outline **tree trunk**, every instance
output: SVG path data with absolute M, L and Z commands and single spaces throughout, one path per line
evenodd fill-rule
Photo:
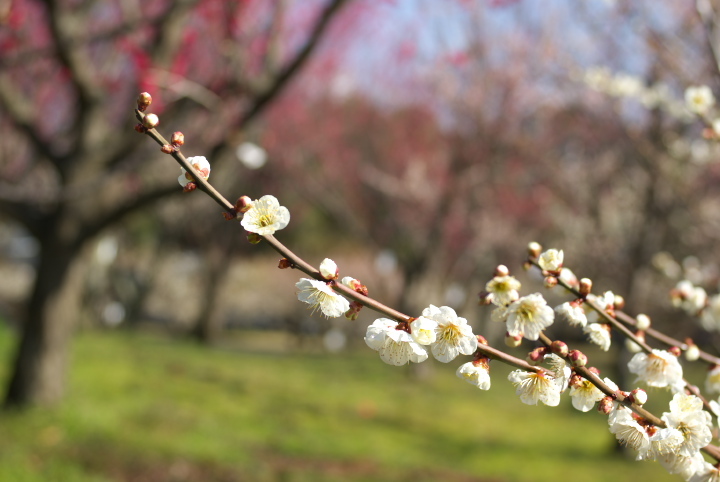
M 68 349 L 73 326 L 78 313 L 79 285 L 81 281 L 82 263 L 78 262 L 79 252 L 67 246 L 45 244 L 42 250 L 31 297 L 27 306 L 26 318 L 21 326 L 21 338 L 16 352 L 12 374 L 5 397 L 5 407 L 23 407 L 31 405 L 46 405 L 56 403 L 63 395 L 65 384 Z

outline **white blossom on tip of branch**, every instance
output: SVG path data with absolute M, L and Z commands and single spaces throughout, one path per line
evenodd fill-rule
M 436 339 L 431 348 L 433 356 L 439 361 L 446 363 L 452 360 L 461 354 L 468 355 L 473 354 L 477 347 L 477 339 L 466 319 L 458 316 L 452 308 L 446 306 L 438 307 L 431 305 L 423 310 L 422 317 L 435 321 L 437 323 L 436 334 Z
M 543 371 L 535 372 L 529 372 L 522 370 L 517 370 L 510 372 L 508 379 L 516 386 L 516 395 L 518 395 L 523 403 L 530 405 L 537 405 L 539 401 L 548 406 L 556 406 L 559 404 L 562 384 L 551 375 Z
M 711 89 L 707 86 L 704 85 L 700 86 L 692 86 L 687 88 L 685 92 L 685 99 L 687 108 L 692 112 L 698 114 L 703 114 L 708 112 L 715 104 L 715 99 Z
M 209 161 L 203 156 L 196 156 L 187 158 L 188 163 L 201 175 L 204 180 L 208 180 L 211 169 Z M 189 183 L 194 181 L 192 175 L 187 172 L 185 168 L 181 168 L 181 174 L 178 178 L 179 184 L 184 187 Z
M 559 271 L 562 267 L 564 258 L 564 254 L 562 250 L 550 249 L 541 254 L 538 260 L 538 264 L 542 270 L 551 272 L 555 272 Z
M 491 298 L 492 303 L 498 306 L 504 306 L 511 303 L 519 298 L 519 294 L 518 290 L 521 288 L 521 284 L 515 277 L 508 275 L 506 276 L 496 276 L 486 284 L 485 290 L 492 295 Z
M 491 381 L 490 379 L 488 365 L 486 360 L 476 360 L 478 361 L 468 362 L 462 365 L 457 369 L 456 374 L 458 377 L 475 386 L 482 390 L 489 390 L 491 385 Z
M 611 334 L 609 325 L 600 323 L 592 323 L 586 326 L 585 326 L 583 330 L 588 336 L 589 341 L 599 346 L 601 350 L 608 351 L 611 345 Z
M 241 224 L 246 231 L 264 236 L 273 234 L 277 231 L 286 227 L 290 219 L 290 215 L 289 210 L 285 207 L 280 205 L 278 199 L 271 195 L 266 195 L 252 203 L 251 208 L 242 217 Z
M 667 387 L 676 392 L 680 391 L 684 387 L 682 367 L 676 356 L 667 351 L 654 349 L 648 354 L 643 352 L 635 354 L 628 364 L 628 368 L 630 372 L 638 375 L 637 381 L 644 381 L 648 386 L 662 388 Z
M 336 263 L 332 260 L 326 257 L 321 263 L 319 267 L 320 274 L 326 279 L 333 279 L 337 278 L 338 274 L 338 268 Z
M 299 301 L 309 304 L 312 308 L 313 312 L 318 309 L 327 317 L 339 317 L 349 310 L 350 306 L 348 301 L 342 296 L 334 291 L 328 284 L 324 282 L 306 278 L 302 278 L 296 285 L 298 292 L 298 297 Z
M 400 366 L 411 362 L 418 363 L 428 359 L 427 351 L 419 344 L 414 339 L 408 332 L 403 329 L 398 329 L 398 322 L 385 318 L 376 319 L 368 328 L 364 339 L 367 345 L 374 350 L 378 351 L 381 359 L 386 363 L 391 365 Z
M 530 340 L 537 340 L 542 330 L 553 324 L 554 320 L 554 311 L 547 303 L 540 293 L 536 293 L 520 298 L 508 306 L 507 311 L 507 319 L 506 323 L 507 331 L 511 336 L 522 336 Z
M 566 302 L 554 308 L 556 318 L 566 322 L 572 326 L 578 326 L 585 327 L 587 323 L 587 318 L 583 309 L 577 302 Z

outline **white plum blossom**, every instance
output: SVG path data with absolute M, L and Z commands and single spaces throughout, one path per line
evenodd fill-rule
M 187 158 L 188 163 L 199 173 L 204 180 L 208 179 L 210 174 L 211 168 L 209 161 L 203 156 L 195 156 Z M 181 173 L 178 179 L 179 184 L 184 187 L 189 183 L 194 181 L 192 175 L 187 172 L 185 168 L 181 168 Z
M 720 365 L 713 365 L 708 371 L 705 381 L 705 390 L 709 393 L 720 393 Z
M 669 454 L 678 455 L 678 450 L 683 442 L 683 434 L 678 430 L 671 427 L 658 429 L 650 438 L 650 447 L 647 452 L 638 454 L 638 460 L 654 460 Z
M 703 447 L 709 444 L 712 439 L 712 419 L 711 414 L 703 410 L 703 405 L 702 400 L 693 395 L 687 395 L 683 393 L 676 393 L 670 404 L 671 411 L 663 414 L 662 418 L 669 428 L 673 428 L 679 431 L 683 438 L 683 440 L 678 449 L 677 455 L 687 456 L 691 456 Z
M 585 327 L 587 323 L 587 318 L 583 309 L 577 302 L 566 302 L 554 308 L 556 318 L 566 322 L 573 326 L 578 326 Z
M 559 271 L 562 267 L 564 258 L 564 254 L 562 250 L 550 249 L 541 254 L 538 259 L 538 264 L 542 270 L 550 272 L 555 272 Z
M 320 274 L 322 275 L 324 279 L 333 279 L 337 278 L 338 274 L 338 268 L 336 263 L 332 260 L 326 257 L 321 263 L 319 267 Z
M 591 294 L 588 295 L 588 300 L 594 302 L 602 311 L 606 311 L 614 306 L 615 296 L 611 291 L 606 291 L 602 296 L 598 296 Z M 600 317 L 598 313 L 588 305 L 582 305 L 585 307 L 587 319 L 589 323 L 594 323 L 598 321 Z
M 517 279 L 512 276 L 507 275 L 505 276 L 496 276 L 486 284 L 486 291 L 492 295 L 491 298 L 492 303 L 501 307 L 513 302 L 519 298 L 519 291 L 521 284 Z
M 653 349 L 651 353 L 636 353 L 627 365 L 630 372 L 638 375 L 637 380 L 645 382 L 648 386 L 661 388 L 665 387 L 669 387 L 674 391 L 680 391 L 684 385 L 683 378 L 683 370 L 677 358 L 668 351 Z
M 458 316 L 452 308 L 446 306 L 438 307 L 431 305 L 422 311 L 422 317 L 435 321 L 437 323 L 436 332 L 436 339 L 431 348 L 432 353 L 435 358 L 440 361 L 446 363 L 452 360 L 461 354 L 468 355 L 473 354 L 477 347 L 477 339 L 466 319 Z
M 510 373 L 508 379 L 516 386 L 516 395 L 518 395 L 523 403 L 530 405 L 537 405 L 539 401 L 548 406 L 556 406 L 559 404 L 562 384 L 550 374 L 544 371 L 530 372 L 522 370 L 516 370 Z
M 581 378 L 580 380 L 570 385 L 569 395 L 571 396 L 573 407 L 582 412 L 587 412 L 593 409 L 594 405 L 605 397 L 605 394 L 591 382 L 587 379 Z
M 702 311 L 700 317 L 700 321 L 703 328 L 708 331 L 716 331 L 720 330 L 720 295 L 715 295 L 707 298 L 707 306 Z
M 567 388 L 569 380 L 572 374 L 572 370 L 565 360 L 556 354 L 551 353 L 544 356 L 544 361 L 550 368 L 562 392 Z
M 715 103 L 715 98 L 710 88 L 705 85 L 700 86 L 692 86 L 687 88 L 685 92 L 685 99 L 687 108 L 692 112 L 698 114 L 703 114 L 709 111 Z
M 717 467 L 709 462 L 703 461 L 701 466 L 695 471 L 693 475 L 686 479 L 689 482 L 720 482 L 720 468 Z
M 601 350 L 608 351 L 611 345 L 611 340 L 610 325 L 599 323 L 592 323 L 584 327 L 584 333 L 588 335 L 589 341 L 599 346 Z
M 554 318 L 554 311 L 547 303 L 540 293 L 536 293 L 518 299 L 508 306 L 506 322 L 507 332 L 512 336 L 523 336 L 530 340 L 537 340 L 542 330 L 553 324 Z
M 241 224 L 245 230 L 249 232 L 261 235 L 271 235 L 277 231 L 286 227 L 290 219 L 290 215 L 289 210 L 285 207 L 280 205 L 278 199 L 271 195 L 266 195 L 252 202 L 250 209 L 242 217 Z
M 486 359 L 481 359 L 474 361 L 465 363 L 457 369 L 456 374 L 458 377 L 475 386 L 482 390 L 489 390 L 491 385 L 488 363 Z
M 655 459 L 671 474 L 675 474 L 679 475 L 688 482 L 695 474 L 702 473 L 705 467 L 705 461 L 701 453 L 699 452 L 690 457 L 681 456 L 671 453 L 660 456 L 656 456 Z M 694 479 L 701 481 L 706 479 L 699 478 L 701 479 Z
M 640 424 L 634 416 L 632 411 L 624 407 L 621 407 L 614 411 L 615 415 L 613 419 L 609 424 L 609 431 L 614 434 L 619 442 L 635 450 L 640 454 L 646 453 L 651 448 L 650 438 L 644 426 Z
M 397 366 L 403 365 L 409 362 L 419 363 L 427 359 L 428 355 L 425 349 L 415 341 L 411 334 L 400 327 L 398 322 L 385 318 L 376 319 L 368 328 L 364 339 L 367 345 L 374 350 L 378 351 L 381 359 L 386 363 Z
M 324 282 L 306 278 L 302 278 L 296 285 L 298 292 L 298 298 L 301 302 L 308 303 L 312 308 L 313 312 L 318 309 L 327 317 L 339 317 L 349 310 L 350 306 L 348 301 L 344 297 L 332 290 L 333 289 Z
M 421 316 L 417 318 L 410 323 L 411 335 L 416 342 L 422 345 L 430 345 L 436 341 L 437 334 L 436 332 L 438 324 L 436 321 Z

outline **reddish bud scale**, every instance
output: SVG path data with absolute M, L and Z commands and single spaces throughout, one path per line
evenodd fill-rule
M 258 244 L 262 241 L 263 237 L 256 233 L 249 233 L 247 237 L 248 241 L 252 244 Z
M 598 402 L 598 410 L 599 412 L 607 415 L 608 414 L 613 410 L 613 399 L 610 397 L 604 397 L 604 398 L 599 401 L 601 402 Z
M 488 341 L 487 340 L 484 336 L 480 335 L 477 335 L 476 337 L 479 344 L 484 345 L 488 345 Z
M 292 267 L 293 265 L 291 261 L 286 258 L 283 258 L 279 260 L 278 267 L 280 269 L 287 269 Z
M 236 218 L 236 214 L 233 209 L 232 211 L 227 212 L 227 211 L 222 213 L 223 216 L 225 220 L 229 221 L 234 219 Z
M 545 277 L 544 282 L 544 286 L 549 289 L 553 288 L 554 287 L 558 284 L 558 278 L 552 275 L 550 276 Z
M 177 147 L 184 145 L 184 135 L 183 133 L 178 131 L 179 132 L 174 132 L 171 138 L 171 144 L 172 144 Z
M 406 333 L 411 334 L 411 329 L 409 323 L 413 321 L 416 318 L 411 318 L 410 322 L 404 321 L 399 322 L 394 329 L 408 332 Z
M 476 367 L 481 367 L 485 369 L 487 371 L 489 371 L 489 366 L 490 358 L 489 358 L 485 356 L 477 356 L 471 363 Z
M 183 192 L 191 192 L 197 189 L 197 185 L 193 182 L 188 182 L 183 188 Z
M 147 128 L 145 128 L 142 124 L 138 123 L 139 124 L 136 124 L 134 128 L 136 131 L 137 132 L 143 134 L 147 132 Z
M 175 147 L 171 145 L 167 144 L 161 147 L 161 151 L 166 154 L 171 154 L 176 151 Z

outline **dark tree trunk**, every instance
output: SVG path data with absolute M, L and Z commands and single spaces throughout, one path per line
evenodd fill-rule
M 15 356 L 12 374 L 5 397 L 5 406 L 10 407 L 21 407 L 31 405 L 47 405 L 57 402 L 62 396 L 64 391 L 69 341 L 78 310 L 79 292 L 78 286 L 81 280 L 81 264 L 78 260 L 79 251 L 62 245 L 43 246 L 32 294 L 27 306 L 26 317 L 21 327 L 21 337 Z

